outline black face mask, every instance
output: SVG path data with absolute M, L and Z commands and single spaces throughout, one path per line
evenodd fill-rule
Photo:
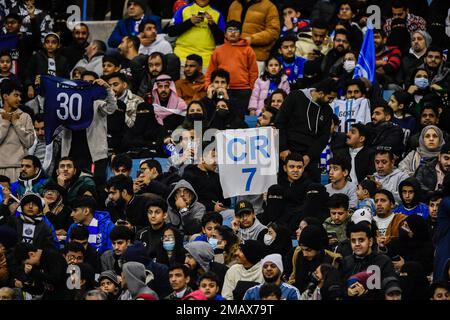
M 199 121 L 203 120 L 204 117 L 202 113 L 193 113 L 189 114 L 188 118 L 193 121 Z
M 218 109 L 216 112 L 218 117 L 223 118 L 227 117 L 230 113 L 230 111 L 225 109 Z

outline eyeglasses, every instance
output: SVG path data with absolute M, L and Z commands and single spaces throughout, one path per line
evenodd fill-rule
M 226 31 L 226 32 L 235 33 L 239 33 L 240 31 L 240 30 L 236 28 L 230 27 L 231 28 L 227 28 Z

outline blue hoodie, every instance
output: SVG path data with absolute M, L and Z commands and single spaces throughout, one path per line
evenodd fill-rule
M 88 242 L 101 254 L 106 251 L 112 249 L 112 243 L 109 237 L 110 232 L 115 226 L 113 222 L 111 221 L 109 213 L 105 211 L 94 211 L 94 217 L 98 222 L 97 227 L 91 226 L 86 226 L 89 232 L 89 238 Z M 69 243 L 70 241 L 70 236 L 73 228 L 81 224 L 73 223 L 70 227 L 67 234 L 66 242 Z

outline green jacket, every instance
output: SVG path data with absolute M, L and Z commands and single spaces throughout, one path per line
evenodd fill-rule
M 349 218 L 341 224 L 339 225 L 333 224 L 330 216 L 329 218 L 327 218 L 323 224 L 323 226 L 327 232 L 327 233 L 332 232 L 336 232 L 338 241 L 341 242 L 347 239 L 346 232 L 347 223 L 351 220 Z

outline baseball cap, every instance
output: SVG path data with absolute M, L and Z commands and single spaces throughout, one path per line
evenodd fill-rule
M 242 201 L 237 202 L 235 211 L 235 215 L 240 215 L 246 212 L 253 212 L 254 210 L 253 206 L 250 202 L 245 200 L 240 200 Z

